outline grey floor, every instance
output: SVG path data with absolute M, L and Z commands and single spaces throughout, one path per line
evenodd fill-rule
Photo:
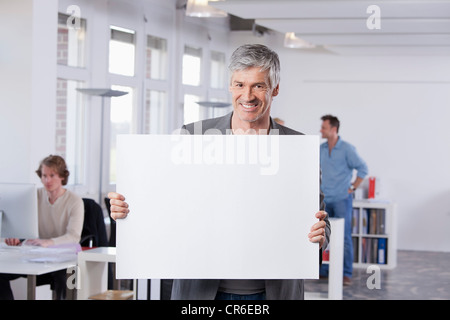
M 396 268 L 390 270 L 380 269 L 380 288 L 369 289 L 367 283 L 374 284 L 374 280 L 373 273 L 368 273 L 365 268 L 354 269 L 352 284 L 343 288 L 343 300 L 450 300 L 450 253 L 421 251 L 411 251 L 399 250 L 397 254 L 397 264 Z M 328 289 L 328 281 L 324 279 L 317 280 L 306 280 L 305 285 L 305 291 L 310 292 L 318 292 L 326 294 Z

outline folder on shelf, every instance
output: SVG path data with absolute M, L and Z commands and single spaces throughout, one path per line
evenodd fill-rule
M 377 239 L 373 238 L 370 239 L 371 248 L 370 263 L 376 263 L 377 259 L 378 251 L 378 243 Z
M 369 221 L 368 226 L 369 224 L 368 231 L 369 229 L 369 234 L 376 234 L 377 232 L 376 228 L 377 226 L 377 210 L 375 209 L 370 209 Z
M 353 262 L 357 263 L 359 260 L 359 248 L 358 237 L 354 237 L 352 238 L 353 246 Z
M 378 210 L 377 219 L 377 234 L 386 234 L 385 225 L 385 218 L 386 214 L 384 209 L 380 209 Z
M 361 233 L 363 234 L 367 234 L 368 232 L 368 221 L 369 217 L 368 210 L 367 208 L 363 208 L 362 211 L 362 228 Z
M 385 238 L 379 238 L 378 241 L 378 256 L 377 263 L 380 264 L 386 264 L 386 251 L 387 239 Z
M 353 208 L 352 217 L 352 233 L 354 234 L 358 234 L 359 232 L 359 208 Z
M 368 239 L 366 238 L 362 238 L 361 241 L 362 254 L 361 259 L 363 263 L 367 263 L 368 262 L 367 255 L 368 250 L 367 247 L 368 247 L 367 245 Z

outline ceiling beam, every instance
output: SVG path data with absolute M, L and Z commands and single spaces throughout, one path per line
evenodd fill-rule
M 225 1 L 209 1 L 209 5 L 245 19 L 297 19 L 312 18 L 316 19 L 325 18 L 367 18 L 370 14 L 367 13 L 367 8 L 372 5 L 380 6 L 382 18 L 450 18 L 450 1 L 446 0 L 437 1 L 433 0 L 411 1 L 413 0 L 371 0 L 367 1 L 363 0 L 359 1 L 349 0 L 318 0 L 300 1 L 278 0 L 274 1 L 260 0 L 229 0 Z

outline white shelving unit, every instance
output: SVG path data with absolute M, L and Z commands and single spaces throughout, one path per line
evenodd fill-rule
M 396 204 L 389 202 L 383 202 L 375 200 L 353 200 L 352 236 L 354 255 L 354 261 L 353 266 L 363 268 L 372 265 L 377 265 L 382 269 L 391 269 L 396 267 L 397 259 L 397 239 Z
M 104 292 L 107 290 L 108 276 L 108 263 L 116 263 L 116 247 L 98 247 L 96 248 L 90 249 L 79 252 L 77 259 L 78 265 L 77 286 L 78 284 L 77 297 L 78 300 L 86 300 L 93 295 L 99 294 Z M 133 289 L 133 300 L 136 300 L 136 289 Z M 133 281 L 133 288 L 136 288 L 136 278 Z

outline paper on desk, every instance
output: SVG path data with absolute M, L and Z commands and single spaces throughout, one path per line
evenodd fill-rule
M 44 263 L 58 263 L 70 261 L 76 261 L 78 255 L 74 254 L 62 254 L 64 255 L 52 256 L 44 256 L 30 257 L 26 257 L 22 260 L 29 262 Z
M 130 213 L 126 219 L 117 221 L 117 277 L 141 279 L 153 278 L 232 279 L 297 279 L 318 278 L 319 249 L 317 243 L 311 243 L 307 236 L 311 227 L 317 220 L 314 216 L 319 209 L 319 136 L 261 136 L 227 135 L 220 136 L 160 135 L 120 135 L 117 141 L 117 191 L 125 196 L 130 208 Z
M 22 251 L 23 254 L 22 259 L 28 262 L 53 263 L 57 263 L 69 261 L 73 261 L 77 259 L 77 254 L 79 245 L 73 244 L 75 245 L 70 244 L 68 245 L 63 245 L 50 247 L 28 246 L 25 245 Z

